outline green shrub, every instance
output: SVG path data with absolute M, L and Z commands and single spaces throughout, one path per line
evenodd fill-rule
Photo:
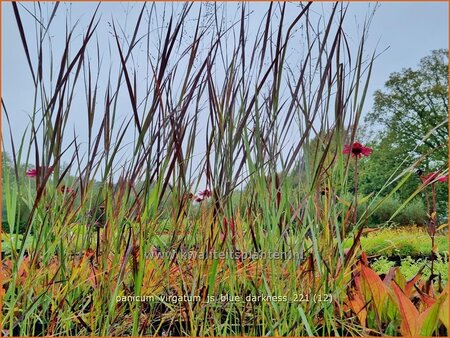
M 370 219 L 370 223 L 377 224 L 382 224 L 387 222 L 395 212 L 399 209 L 400 205 L 399 201 L 396 198 L 390 197 L 384 200 L 381 205 L 377 207 L 377 208 L 371 216 Z M 375 201 L 373 205 L 377 205 L 379 201 Z
M 402 225 L 425 225 L 427 220 L 426 209 L 425 205 L 421 199 L 416 199 L 411 202 L 403 209 L 399 215 L 398 223 Z
M 379 225 L 391 221 L 400 225 L 424 225 L 427 219 L 426 210 L 424 203 L 421 199 L 417 198 L 409 203 L 391 220 L 391 218 L 400 208 L 403 202 L 398 199 L 396 196 L 386 198 L 370 217 L 369 222 L 372 225 Z M 376 201 L 371 205 L 376 206 L 378 202 Z

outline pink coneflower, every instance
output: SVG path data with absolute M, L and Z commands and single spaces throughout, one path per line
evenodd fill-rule
M 433 181 L 442 182 L 447 182 L 448 180 L 448 174 L 446 175 L 440 175 L 440 173 L 438 172 L 431 172 L 426 175 L 420 176 L 420 178 L 423 184 L 425 184 L 429 183 Z
M 52 166 L 48 167 L 39 167 L 30 169 L 26 171 L 26 176 L 30 178 L 34 178 L 38 176 L 39 172 L 43 169 L 46 174 L 46 175 L 50 175 L 53 172 L 54 168 L 55 167 Z
M 448 181 L 448 175 L 443 175 L 445 176 L 438 177 L 438 179 L 436 179 L 440 182 L 444 182 L 443 183 Z
M 344 145 L 343 155 L 344 154 L 352 154 L 353 157 L 360 157 L 363 155 L 367 157 L 371 154 L 373 150 L 371 148 L 363 146 L 360 142 L 356 142 L 352 144 L 354 145 L 347 145 L 349 144 Z
M 358 197 L 358 159 L 363 156 L 367 157 L 371 154 L 373 150 L 371 148 L 363 146 L 360 142 L 355 142 L 351 145 L 345 144 L 344 147 L 343 154 L 348 154 L 355 158 L 354 167 L 355 168 L 354 173 L 354 193 L 355 199 L 354 197 L 353 223 L 356 224 L 357 222 L 357 211 L 358 203 L 357 205 L 358 200 L 357 195 Z
M 36 177 L 38 174 L 38 170 L 34 168 L 32 169 L 28 169 L 30 170 L 26 171 L 26 176 L 32 178 Z
M 194 201 L 200 203 L 204 201 L 206 199 L 210 198 L 212 195 L 211 191 L 207 189 L 206 189 L 202 191 L 201 191 L 192 197 Z
M 202 197 L 207 198 L 211 197 L 212 195 L 211 191 L 207 189 L 205 189 L 205 190 L 198 193 L 198 195 Z

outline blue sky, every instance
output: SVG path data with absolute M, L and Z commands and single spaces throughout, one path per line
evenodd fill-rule
M 350 40 L 357 41 L 360 28 L 368 11 L 377 8 L 371 25 L 366 47 L 369 52 L 375 48 L 380 52 L 385 51 L 376 59 L 364 111 L 370 111 L 372 104 L 372 95 L 375 90 L 382 88 L 390 73 L 406 67 L 415 67 L 421 58 L 429 54 L 432 49 L 448 48 L 448 2 L 384 2 L 377 5 L 375 2 L 356 2 L 349 5 L 346 30 Z M 10 3 L 2 3 L 2 97 L 10 114 L 16 142 L 20 139 L 32 110 L 33 88 L 25 56 Z M 130 35 L 134 20 L 143 3 L 102 3 L 99 10 L 102 15 L 97 35 L 100 41 L 111 39 L 111 29 L 108 23 L 113 17 Z M 96 3 L 62 3 L 54 22 L 52 32 L 55 60 L 59 59 L 58 50 L 64 45 L 65 15 L 70 8 L 73 23 L 80 17 L 80 30 L 76 31 L 76 36 L 80 37 L 86 22 L 95 8 Z M 19 6 L 29 40 L 32 44 L 34 24 L 31 16 L 27 14 L 23 7 Z M 255 10 L 255 19 L 267 9 L 267 3 L 250 3 L 250 8 Z M 312 10 L 318 13 L 329 11 L 330 3 L 313 3 Z M 74 129 L 82 135 L 84 123 L 74 120 Z M 226 4 L 228 11 L 232 17 L 238 3 Z M 258 19 L 249 23 L 250 30 L 257 29 Z M 4 147 L 8 152 L 10 148 L 9 138 L 4 137 Z M 181 5 L 182 4 L 165 4 L 168 10 Z M 3 134 L 8 131 L 3 117 Z M 34 3 L 27 3 L 23 5 L 31 9 Z M 51 11 L 52 7 L 43 5 L 44 10 Z

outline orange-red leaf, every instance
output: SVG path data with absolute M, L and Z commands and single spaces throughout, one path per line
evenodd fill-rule
M 416 336 L 419 334 L 420 326 L 418 322 L 419 312 L 409 298 L 405 296 L 405 295 L 400 288 L 396 283 L 392 283 L 392 287 L 394 291 L 402 320 L 400 327 L 400 331 L 402 335 L 407 336 Z
M 383 278 L 383 283 L 384 283 L 388 286 L 390 286 L 391 282 L 394 278 L 397 270 L 398 270 L 398 267 L 391 267 L 389 271 L 386 275 L 384 279 Z
M 418 271 L 416 275 L 411 278 L 411 279 L 407 281 L 404 288 L 404 292 L 407 297 L 411 297 L 412 295 L 412 291 L 414 290 L 414 286 L 419 279 L 421 278 L 422 274 L 422 272 L 425 266 L 421 266 L 423 267 Z
M 361 290 L 364 296 L 366 302 L 372 301 L 373 304 L 376 309 L 378 316 L 378 318 L 382 318 L 383 313 L 386 308 L 389 297 L 389 291 L 387 287 L 383 282 L 379 276 L 371 269 L 365 265 L 361 265 Z
M 351 294 L 350 294 L 348 298 L 348 304 L 351 310 L 355 313 L 358 318 L 361 325 L 365 327 L 366 326 L 367 312 L 366 305 L 362 296 L 360 292 L 355 292 Z

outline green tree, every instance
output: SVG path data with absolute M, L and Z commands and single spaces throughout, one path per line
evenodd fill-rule
M 408 68 L 391 74 L 385 85 L 385 89 L 376 91 L 374 95 L 374 103 L 373 110 L 367 115 L 366 122 L 371 125 L 376 125 L 372 129 L 380 143 L 387 138 L 392 146 L 399 149 L 406 155 L 411 155 L 414 159 L 424 156 L 424 170 L 432 170 L 445 166 L 447 162 L 448 148 L 448 131 L 447 126 L 444 122 L 448 120 L 448 52 L 445 48 L 433 51 L 430 55 L 420 60 L 419 68 L 415 70 Z M 436 128 L 422 143 L 420 142 L 432 129 Z
M 448 161 L 448 131 L 447 127 L 448 113 L 448 52 L 445 48 L 433 51 L 429 56 L 422 58 L 417 69 L 406 68 L 401 71 L 391 74 L 383 90 L 376 91 L 374 95 L 374 105 L 372 110 L 365 119 L 365 127 L 369 132 L 369 143 L 374 149 L 373 155 L 361 166 L 361 192 L 367 193 L 378 190 L 389 178 L 396 167 L 402 170 L 407 168 L 420 159 L 419 167 L 425 172 L 440 170 L 446 168 Z M 420 181 L 418 177 L 414 176 L 402 187 L 398 194 L 401 199 L 406 199 L 412 192 L 416 190 Z M 446 184 L 440 184 L 438 190 L 438 199 L 441 205 L 440 210 L 445 214 L 448 188 Z M 402 164 L 404 158 L 408 159 Z

